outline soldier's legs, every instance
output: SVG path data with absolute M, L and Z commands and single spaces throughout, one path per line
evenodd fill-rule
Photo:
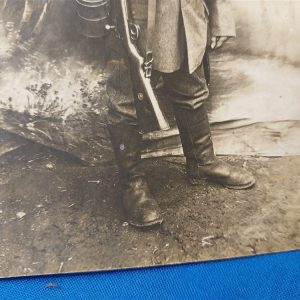
M 124 64 L 119 63 L 115 65 L 114 71 L 107 84 L 107 91 L 110 100 L 109 107 L 109 111 L 107 125 L 116 160 L 119 170 L 122 196 L 121 200 L 127 220 L 132 225 L 142 227 L 151 226 L 162 222 L 159 208 L 155 200 L 151 195 L 149 191 L 144 172 L 140 169 L 141 155 L 141 135 L 139 131 L 133 99 L 130 75 L 127 68 Z
M 170 98 L 173 103 L 175 115 L 182 143 L 184 154 L 187 159 L 187 171 L 189 180 L 193 184 L 197 184 L 199 180 L 206 179 L 220 183 L 229 188 L 238 189 L 243 189 L 248 188 L 254 185 L 255 181 L 254 176 L 245 170 L 234 167 L 219 160 L 215 157 L 211 135 L 210 127 L 207 114 L 206 103 L 209 93 L 205 78 L 203 72 L 201 65 L 193 74 L 189 74 L 187 68 L 185 67 L 173 73 L 163 75 L 166 87 L 170 95 Z

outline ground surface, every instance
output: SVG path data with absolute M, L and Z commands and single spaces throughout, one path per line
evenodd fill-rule
M 233 191 L 205 182 L 200 186 L 194 188 L 186 184 L 182 158 L 171 158 L 145 161 L 151 190 L 157 198 L 162 209 L 165 221 L 162 227 L 148 232 L 136 230 L 125 223 L 118 201 L 117 184 L 117 172 L 114 164 L 107 164 L 100 167 L 87 167 L 65 155 L 39 146 L 27 145 L 0 159 L 0 276 L 8 276 L 81 271 L 165 264 L 241 256 L 299 248 L 300 244 L 300 157 L 242 159 L 237 157 L 225 158 L 254 172 L 257 179 L 257 185 L 253 190 Z

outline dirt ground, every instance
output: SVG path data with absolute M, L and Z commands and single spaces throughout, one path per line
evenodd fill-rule
M 125 222 L 120 208 L 117 189 L 118 177 L 117 171 L 113 163 L 95 167 L 86 166 L 66 154 L 33 144 L 29 144 L 0 159 L 0 276 L 6 276 L 85 271 L 155 265 L 207 260 L 258 254 L 300 248 L 300 157 L 269 158 L 225 157 L 226 161 L 231 161 L 254 172 L 258 182 L 253 190 L 234 191 L 206 182 L 197 187 L 188 185 L 185 179 L 185 172 L 182 158 L 166 158 L 144 161 L 150 186 L 162 209 L 165 221 L 161 227 L 147 232 L 132 228 Z

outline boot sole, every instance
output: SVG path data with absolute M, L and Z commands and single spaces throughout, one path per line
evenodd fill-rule
M 137 223 L 130 221 L 128 221 L 129 224 L 135 227 L 140 228 L 146 228 L 153 227 L 157 225 L 161 225 L 163 223 L 163 219 L 159 219 L 146 223 Z
M 189 179 L 189 183 L 192 185 L 199 185 L 204 182 L 213 182 L 218 184 L 229 189 L 236 190 L 242 190 L 249 189 L 255 185 L 255 179 L 251 182 L 247 184 L 243 185 L 228 185 L 220 183 L 216 181 L 211 180 L 204 178 L 200 179 Z
M 238 186 L 230 185 L 222 185 L 225 187 L 229 189 L 236 190 L 243 190 L 252 188 L 255 184 L 255 180 L 253 180 L 253 181 L 245 185 Z

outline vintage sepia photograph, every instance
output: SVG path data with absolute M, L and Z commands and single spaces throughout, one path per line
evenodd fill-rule
M 8 277 L 135 268 L 216 260 L 300 249 L 300 0 L 0 0 L 0 277 Z

